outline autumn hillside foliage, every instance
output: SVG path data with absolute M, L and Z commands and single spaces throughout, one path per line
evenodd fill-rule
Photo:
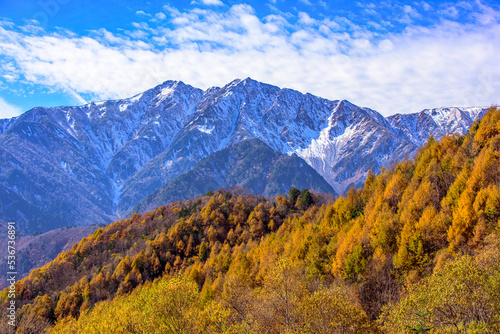
M 465 136 L 449 136 L 437 141 L 431 137 L 415 159 L 381 171 L 379 175 L 369 174 L 363 187 L 333 201 L 305 190 L 291 189 L 288 195 L 266 198 L 248 194 L 240 189 L 220 190 L 189 201 L 172 203 L 150 212 L 113 223 L 85 238 L 44 267 L 32 271 L 28 277 L 17 283 L 19 333 L 35 333 L 45 328 L 54 333 L 427 333 L 500 333 L 500 110 L 492 108 Z M 0 301 L 6 301 L 5 290 L 0 297 Z

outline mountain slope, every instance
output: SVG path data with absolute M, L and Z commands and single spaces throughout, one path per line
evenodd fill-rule
M 419 147 L 403 137 L 397 136 L 386 120 L 380 114 L 365 108 L 360 108 L 346 101 L 341 101 L 336 107 L 328 120 L 328 125 L 322 130 L 317 138 L 313 139 L 308 147 L 299 149 L 297 154 L 302 157 L 326 179 L 334 188 L 337 192 L 342 193 L 351 185 L 360 186 L 370 169 L 377 171 L 384 166 L 388 166 L 393 162 L 402 160 L 406 154 L 412 155 Z
M 79 107 L 35 108 L 18 117 L 0 137 L 1 174 L 0 179 L 0 216 L 7 220 L 20 222 L 19 226 L 24 232 L 45 231 L 62 226 L 107 223 L 116 217 L 116 209 L 122 183 L 150 159 L 164 150 L 192 112 L 201 95 L 201 90 L 176 82 L 169 81 L 147 92 L 126 100 L 93 103 Z
M 334 193 L 332 187 L 312 168 L 303 160 L 294 154 L 290 156 L 278 153 L 270 148 L 259 139 L 249 139 L 234 144 L 203 159 L 190 170 L 159 188 L 136 206 L 133 211 L 146 212 L 167 203 L 179 200 L 183 201 L 224 187 L 229 188 L 240 186 L 248 188 L 252 193 L 267 196 L 274 196 L 285 193 L 292 187 L 302 189 L 306 188 L 326 193 Z

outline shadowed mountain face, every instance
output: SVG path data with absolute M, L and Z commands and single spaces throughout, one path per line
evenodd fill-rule
M 247 188 L 253 193 L 268 196 L 286 193 L 292 186 L 301 189 L 305 188 L 326 193 L 334 193 L 333 188 L 311 167 L 305 161 L 294 154 L 290 155 L 282 154 L 271 149 L 259 139 L 249 139 L 234 144 L 203 159 L 187 172 L 177 177 L 159 188 L 136 206 L 133 211 L 145 212 L 176 200 L 185 200 L 224 187 L 229 188 L 239 185 Z
M 456 132 L 463 134 L 476 118 L 485 111 L 481 108 L 458 108 L 425 110 L 418 114 L 396 115 L 386 118 L 371 109 L 358 107 L 346 101 L 332 101 L 259 82 L 249 79 L 234 81 L 222 88 L 215 87 L 204 91 L 179 82 L 169 81 L 129 99 L 99 102 L 76 107 L 35 108 L 14 119 L 0 121 L 0 219 L 16 221 L 23 232 L 45 231 L 63 226 L 107 223 L 130 210 L 159 187 L 165 185 L 155 196 L 170 188 L 172 192 L 165 199 L 175 199 L 176 185 L 186 185 L 194 193 L 202 193 L 212 182 L 188 179 L 186 175 L 202 160 L 220 151 L 252 138 L 261 140 L 247 146 L 266 145 L 260 149 L 235 149 L 249 153 L 249 157 L 236 159 L 217 156 L 210 160 L 213 166 L 223 165 L 229 168 L 224 171 L 203 167 L 207 174 L 216 176 L 212 185 L 229 186 L 236 184 L 249 186 L 252 191 L 270 195 L 286 191 L 287 182 L 282 185 L 265 177 L 250 176 L 233 170 L 235 161 L 262 161 L 263 166 L 254 166 L 248 170 L 271 176 L 279 174 L 275 165 L 263 162 L 278 161 L 284 166 L 297 166 L 298 161 L 313 168 L 324 180 L 307 181 L 312 174 L 310 168 L 299 168 L 297 173 L 283 172 L 276 180 L 294 176 L 290 184 L 304 184 L 322 191 L 344 192 L 349 186 L 361 184 L 370 169 L 377 171 L 382 167 L 414 154 L 430 135 L 437 137 Z M 259 159 L 261 153 L 267 159 Z

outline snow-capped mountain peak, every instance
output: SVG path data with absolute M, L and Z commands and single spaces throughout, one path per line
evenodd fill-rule
M 349 186 L 361 184 L 370 168 L 375 171 L 416 152 L 431 134 L 436 138 L 456 132 L 464 134 L 477 117 L 481 117 L 486 108 L 441 108 L 424 110 L 419 113 L 384 117 L 372 109 L 359 107 L 346 100 L 329 100 L 285 88 L 281 88 L 247 78 L 233 81 L 221 88 L 213 87 L 204 91 L 179 81 L 167 81 L 149 90 L 126 99 L 96 102 L 74 107 L 35 108 L 14 119 L 0 121 L 0 153 L 4 155 L 0 185 L 0 196 L 9 197 L 12 192 L 16 193 L 22 206 L 15 210 L 0 212 L 0 219 L 30 220 L 24 207 L 44 207 L 48 216 L 62 205 L 74 208 L 66 210 L 76 222 L 105 222 L 128 210 L 161 185 L 188 171 L 204 158 L 244 140 L 256 138 L 276 152 L 291 155 L 296 154 L 319 173 L 338 193 L 344 192 Z M 41 185 L 30 190 L 25 184 Z
M 445 135 L 456 133 L 461 135 L 465 134 L 474 121 L 482 116 L 487 109 L 484 107 L 472 107 L 468 108 L 458 107 L 452 107 L 448 108 L 442 107 L 441 108 L 425 109 L 419 113 L 409 114 L 396 114 L 387 118 L 390 124 L 396 129 L 400 131 L 401 136 L 405 137 L 417 146 L 424 145 L 430 135 L 439 138 Z

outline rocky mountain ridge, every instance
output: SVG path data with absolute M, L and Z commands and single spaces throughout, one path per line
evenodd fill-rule
M 290 155 L 295 154 L 316 170 L 337 193 L 342 193 L 351 185 L 361 185 L 369 169 L 376 171 L 415 153 L 431 134 L 436 138 L 453 133 L 464 134 L 476 118 L 483 114 L 486 108 L 443 108 L 427 110 L 414 114 L 396 115 L 385 118 L 374 110 L 359 107 L 345 100 L 332 101 L 311 95 L 266 84 L 248 78 L 244 80 L 235 80 L 222 88 L 214 87 L 205 91 L 177 81 L 167 81 L 152 89 L 128 99 L 98 102 L 74 107 L 34 108 L 14 119 L 0 121 L 0 189 L 1 219 L 18 221 L 25 232 L 44 231 L 63 226 L 106 223 L 127 212 L 156 189 L 190 170 L 202 159 L 241 141 L 256 138 L 278 153 Z

